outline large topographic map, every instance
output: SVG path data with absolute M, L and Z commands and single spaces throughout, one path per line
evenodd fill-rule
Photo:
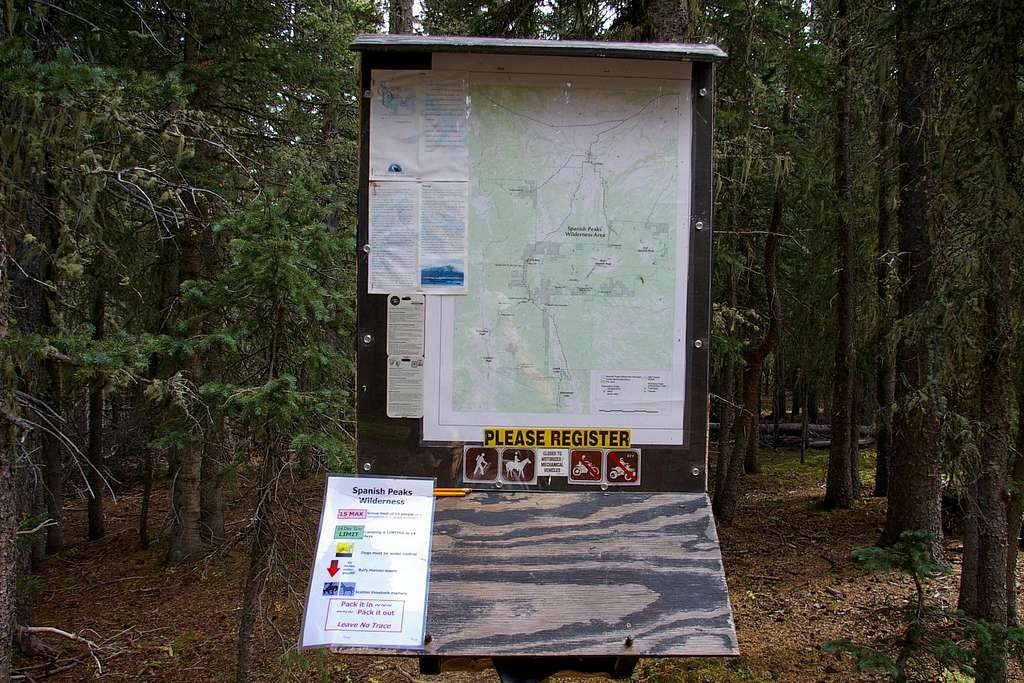
M 650 401 L 679 398 L 668 393 L 678 367 L 677 288 L 677 237 L 682 198 L 679 169 L 681 91 L 657 81 L 614 90 L 567 83 L 549 86 L 473 83 L 469 91 L 472 111 L 469 135 L 468 294 L 454 301 L 452 377 L 452 409 L 462 412 L 583 414 L 614 411 L 614 401 Z

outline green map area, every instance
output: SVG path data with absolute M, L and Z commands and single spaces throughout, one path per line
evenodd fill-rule
M 468 295 L 456 297 L 454 321 L 453 410 L 516 413 L 591 413 L 591 371 L 671 372 L 673 364 L 676 270 L 676 230 L 679 199 L 678 163 L 680 91 L 662 88 L 622 90 L 477 84 L 471 87 Z

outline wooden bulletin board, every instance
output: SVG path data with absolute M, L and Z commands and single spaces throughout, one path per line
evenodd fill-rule
M 711 254 L 714 62 L 726 56 L 717 47 L 705 45 L 607 43 L 370 35 L 357 38 L 362 80 L 359 224 L 358 228 L 357 473 L 436 477 L 438 487 L 472 487 L 472 496 L 438 500 L 428 615 L 429 638 L 420 654 L 435 656 L 627 656 L 732 655 L 737 647 L 716 533 L 706 493 Z M 609 297 L 650 285 L 649 278 L 676 277 L 677 285 L 661 313 L 630 317 L 627 300 L 608 299 L 609 324 L 627 350 L 659 335 L 673 335 L 671 368 L 637 379 L 598 369 L 562 382 L 571 371 L 550 362 L 538 371 L 536 357 L 510 347 L 509 338 L 495 335 L 493 321 L 466 323 L 465 304 L 475 295 L 500 299 L 514 321 L 516 301 L 541 310 L 536 319 L 550 338 L 549 320 L 561 320 L 560 335 L 574 334 L 602 316 L 592 308 L 581 326 L 547 314 L 543 306 L 603 306 L 584 276 L 526 284 L 526 271 L 545 253 L 569 253 L 573 247 L 532 248 L 509 266 L 508 291 L 492 275 L 510 259 L 494 255 L 489 272 L 479 265 L 501 250 L 473 243 L 484 234 L 494 240 L 496 225 L 469 218 L 465 295 L 424 295 L 423 417 L 388 417 L 410 407 L 389 405 L 389 309 L 395 294 L 379 290 L 371 259 L 383 257 L 371 233 L 371 197 L 380 174 L 405 172 L 399 163 L 371 169 L 376 151 L 370 102 L 394 73 L 462 74 L 473 132 L 487 144 L 496 139 L 486 108 L 511 110 L 506 91 L 536 83 L 542 94 L 556 85 L 574 97 L 610 97 L 609 112 L 627 93 L 655 93 L 636 110 L 647 115 L 661 107 L 653 124 L 626 116 L 608 118 L 606 129 L 642 136 L 678 116 L 679 175 L 667 216 L 628 226 L 605 209 L 603 222 L 568 217 L 601 185 L 604 192 L 617 178 L 591 145 L 566 155 L 566 166 L 579 163 L 579 184 L 569 189 L 571 209 L 557 226 L 569 245 L 575 235 L 596 236 L 612 243 L 616 229 L 637 231 L 624 256 L 594 259 L 593 272 L 611 271 L 631 258 L 647 259 L 635 282 L 607 276 L 595 287 Z M 477 482 L 469 475 L 487 426 L 555 429 L 590 426 L 611 431 L 628 420 L 635 458 L 622 467 L 641 470 L 635 479 L 609 476 L 616 455 L 604 450 L 601 481 L 574 481 L 571 476 L 483 477 Z M 515 379 L 459 366 L 469 350 L 484 348 L 472 335 L 499 337 L 494 347 L 515 355 L 521 373 L 540 373 L 539 384 L 524 384 L 524 395 L 556 386 L 544 399 L 567 409 L 558 414 L 499 412 L 489 402 L 485 390 Z M 542 95 L 533 105 L 528 92 L 516 103 L 525 122 L 521 144 L 508 152 L 510 169 L 557 144 L 573 145 L 572 120 L 549 125 Z M 492 169 L 487 179 L 518 200 L 536 196 L 551 178 L 506 179 Z M 594 134 L 604 154 L 625 155 L 638 146 L 605 144 L 613 135 L 602 130 Z M 672 249 L 672 273 L 653 267 L 660 239 Z M 477 165 L 483 153 L 490 168 L 502 169 L 500 151 L 477 149 Z M 616 418 L 615 395 L 629 395 L 622 412 L 642 415 Z M 462 408 L 480 395 L 482 419 Z M 472 216 L 486 200 L 470 192 L 468 212 Z M 652 392 L 659 402 L 639 403 L 639 391 Z M 411 102 L 387 92 L 397 111 Z M 497 449 L 483 452 L 483 462 L 493 467 Z M 573 416 L 573 401 L 583 401 L 584 416 Z M 500 219 L 501 206 L 487 206 L 488 215 Z M 645 187 L 622 189 L 641 197 Z M 641 232 L 652 232 L 650 250 Z M 494 362 L 488 350 L 479 363 Z

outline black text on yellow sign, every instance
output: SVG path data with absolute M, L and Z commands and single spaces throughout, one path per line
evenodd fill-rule
M 556 428 L 507 428 L 491 427 L 484 430 L 483 446 L 490 447 L 591 448 L 623 448 L 631 446 L 631 429 L 585 428 L 564 429 Z

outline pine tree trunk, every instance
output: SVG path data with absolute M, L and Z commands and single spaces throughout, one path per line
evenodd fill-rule
M 785 363 L 782 355 L 777 348 L 774 354 L 774 384 L 773 428 L 772 443 L 773 447 L 778 447 L 780 443 L 779 438 L 779 425 L 785 413 L 786 403 L 786 391 L 784 378 L 785 370 Z
M 255 524 L 249 554 L 249 564 L 239 618 L 238 644 L 235 682 L 246 683 L 251 673 L 254 635 L 258 616 L 259 602 L 270 571 L 276 537 L 276 516 L 278 508 L 274 484 L 281 471 L 284 460 L 280 438 L 271 438 L 268 443 L 256 490 L 257 506 L 254 514 Z
M 960 608 L 983 620 L 998 624 L 1006 623 L 1009 615 L 1007 577 L 1007 508 L 1008 466 L 1011 452 L 1009 414 L 1010 388 L 1009 361 L 1010 335 L 1009 301 L 1010 279 L 1010 252 L 1003 240 L 989 235 L 986 256 L 986 288 L 982 337 L 985 342 L 979 382 L 981 389 L 981 432 L 978 453 L 978 468 L 973 477 L 971 508 L 974 513 L 973 533 L 965 537 L 964 559 L 972 558 L 973 571 L 962 573 L 960 591 L 961 599 Z M 998 683 L 1006 680 L 1006 662 L 1004 652 L 1002 657 L 989 657 L 979 664 L 979 682 Z
M 208 443 L 203 452 L 201 468 L 201 532 L 205 541 L 219 544 L 225 537 L 224 493 L 222 480 L 223 474 L 224 450 L 222 443 L 226 437 L 224 416 L 220 415 L 217 426 L 217 438 L 215 443 Z
M 200 529 L 201 507 L 201 450 L 191 434 L 186 436 L 184 445 L 175 449 L 172 459 L 170 474 L 172 481 L 172 530 L 167 561 L 174 563 L 191 560 L 203 552 L 203 544 Z M 205 212 L 194 193 L 185 199 L 189 214 L 181 241 L 181 261 L 179 271 L 178 292 L 180 297 L 185 282 L 198 280 L 202 275 L 204 238 L 207 228 Z M 200 59 L 199 50 L 204 28 L 199 17 L 191 10 L 186 17 L 186 30 L 183 37 L 184 59 L 190 70 L 195 70 Z M 201 359 L 195 351 L 190 351 L 182 364 L 183 380 L 197 388 L 203 380 Z M 183 306 L 183 318 L 188 321 L 182 336 L 184 340 L 196 339 L 202 332 L 199 320 L 199 310 L 193 305 Z M 193 105 L 201 109 L 210 89 L 207 84 L 194 92 L 190 98 Z M 198 154 L 206 154 L 210 151 L 202 143 L 196 147 Z M 191 425 L 193 420 L 187 414 L 181 416 L 184 424 Z M 193 430 L 192 425 L 181 429 Z
M 187 561 L 196 557 L 204 551 L 200 528 L 201 514 L 201 450 L 195 439 L 187 435 L 185 444 L 175 449 L 170 474 L 172 481 L 172 503 L 173 511 L 171 540 L 167 560 L 172 563 Z M 198 233 L 200 226 L 194 226 L 185 238 L 181 286 L 185 281 L 197 279 L 201 273 L 201 237 Z M 202 379 L 201 358 L 193 351 L 184 363 L 184 380 L 198 387 Z M 193 314 L 185 338 L 193 338 L 200 333 L 199 326 Z M 189 416 L 183 415 L 183 429 L 192 429 Z
M 396 34 L 412 34 L 414 26 L 413 0 L 389 0 L 388 5 L 388 13 L 389 33 Z
M 1011 495 L 1007 510 L 1008 544 L 1006 577 L 1008 613 L 1008 625 L 1015 625 L 1019 623 L 1019 616 L 1017 610 L 1017 563 L 1019 552 L 1024 511 L 1024 491 L 1017 487 Z M 1018 483 L 1018 487 L 1023 486 L 1020 482 L 1024 482 L 1024 410 L 1020 409 L 1024 406 L 1024 368 L 1019 367 L 1017 372 L 1016 393 L 1018 410 L 1017 415 L 1017 433 L 1014 456 L 1010 476 L 1011 480 Z
M 12 645 L 14 632 L 16 599 L 16 548 L 15 541 L 18 522 L 15 477 L 15 453 L 17 434 L 16 422 L 18 409 L 14 397 L 15 374 L 13 364 L 8 357 L 0 357 L 0 681 L 10 680 L 12 669 Z M 10 322 L 8 243 L 4 230 L 5 226 L 0 226 L 0 340 L 7 339 Z
M 974 557 L 974 576 L 961 576 L 962 607 L 981 620 L 995 624 L 1007 624 L 1014 614 L 1010 604 L 1016 601 L 1015 587 L 1008 584 L 1009 545 L 1018 543 L 1007 535 L 1018 524 L 1008 519 L 1014 510 L 1008 496 L 1010 463 L 1013 456 L 1010 427 L 1011 374 L 1010 360 L 1012 332 L 1011 301 L 1013 239 L 1020 235 L 1022 225 L 1020 199 L 1016 185 L 1021 146 L 1014 133 L 1018 107 L 1022 101 L 1017 75 L 1020 35 L 1024 27 L 1024 13 L 1016 2 L 995 0 L 987 6 L 989 24 L 1001 28 L 986 45 L 986 60 L 982 69 L 983 87 L 978 97 L 978 121 L 982 122 L 980 139 L 989 153 L 988 181 L 993 192 L 987 231 L 983 234 L 984 252 L 982 262 L 984 282 L 983 320 L 978 341 L 983 353 L 979 368 L 980 410 L 977 470 L 971 475 L 975 497 L 971 506 L 976 513 L 976 532 L 964 546 L 964 558 Z M 977 674 L 978 683 L 1004 683 L 1007 679 L 1007 654 L 1004 643 L 995 645 L 998 650 L 979 660 Z
M 879 155 L 877 247 L 875 269 L 878 306 L 878 328 L 876 338 L 876 400 L 878 407 L 877 414 L 876 457 L 874 495 L 880 497 L 887 496 L 889 483 L 889 461 L 892 448 L 892 407 L 894 400 L 896 378 L 894 360 L 891 348 L 892 321 L 889 291 L 891 228 L 890 206 L 892 197 L 892 168 L 889 162 L 892 143 L 892 111 L 884 90 L 889 78 L 887 68 L 881 70 L 882 103 L 879 113 Z
M 105 377 L 99 371 L 90 383 L 88 401 L 88 428 L 89 432 L 87 453 L 88 467 L 86 472 L 89 489 L 87 502 L 88 518 L 88 540 L 95 540 L 105 536 L 104 502 L 104 475 L 103 416 Z M 100 341 L 104 336 L 106 295 L 102 277 L 97 277 L 94 284 L 95 289 L 92 306 L 93 340 Z
M 851 218 L 852 202 L 852 185 L 850 153 L 850 111 L 852 96 L 851 62 L 848 17 L 846 0 L 838 0 L 836 13 L 837 33 L 837 49 L 839 53 L 841 87 L 837 89 L 837 122 L 835 142 L 835 190 L 837 198 L 838 293 L 835 306 L 837 329 L 831 415 L 832 432 L 824 503 L 827 509 L 849 508 L 854 497 L 850 453 L 853 353 L 853 230 Z
M 939 428 L 936 410 L 936 390 L 932 376 L 932 350 L 929 345 L 931 330 L 918 330 L 902 335 L 897 344 L 896 363 L 897 384 L 895 398 L 897 408 L 893 421 L 893 441 L 889 464 L 889 491 L 886 523 L 880 542 L 884 545 L 894 544 L 905 530 L 922 530 L 932 534 L 933 540 L 929 550 L 934 559 L 942 560 L 941 495 L 941 462 L 937 439 Z M 921 20 L 916 5 L 908 0 L 897 0 L 895 7 L 899 18 L 897 33 L 897 52 L 899 61 L 898 111 L 899 143 L 899 208 L 897 214 L 899 229 L 898 272 L 901 285 L 898 303 L 899 318 L 906 320 L 928 307 L 934 296 L 932 276 L 932 250 L 928 219 L 927 172 L 925 149 L 928 133 L 925 129 L 924 104 L 930 91 L 928 59 L 920 40 L 915 37 L 915 22 Z
M 860 424 L 863 407 L 863 392 L 859 382 L 855 382 L 853 396 L 851 402 L 849 441 L 850 445 L 851 491 L 852 499 L 856 500 L 860 497 L 861 483 L 859 458 Z
M 653 31 L 653 39 L 660 42 L 686 42 L 692 19 L 688 3 L 681 0 L 648 0 L 646 15 L 646 19 Z
M 753 392 L 756 397 L 751 419 L 752 423 L 743 455 L 743 464 L 744 472 L 748 474 L 756 474 L 761 472 L 759 461 L 760 431 L 760 423 L 762 411 L 762 381 L 764 370 L 764 359 L 759 365 L 759 373 L 751 373 L 751 379 L 754 383 Z

